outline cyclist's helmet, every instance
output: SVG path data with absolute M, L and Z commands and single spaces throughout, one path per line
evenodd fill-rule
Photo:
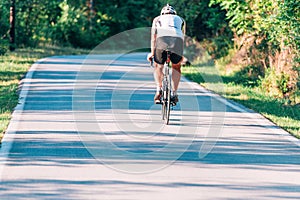
M 170 14 L 176 15 L 177 13 L 175 9 L 171 6 L 168 4 L 167 5 L 163 7 L 161 11 L 161 15 Z

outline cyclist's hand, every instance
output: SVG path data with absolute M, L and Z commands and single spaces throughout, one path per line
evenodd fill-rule
M 181 62 L 181 66 L 190 66 L 191 64 L 189 60 L 185 57 L 184 56 Z
M 153 62 L 153 54 L 151 53 L 150 52 L 147 56 L 147 60 L 150 62 Z

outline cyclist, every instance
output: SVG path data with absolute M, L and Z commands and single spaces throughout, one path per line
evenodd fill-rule
M 163 75 L 162 68 L 163 70 L 163 65 L 167 58 L 166 50 L 169 50 L 171 53 L 170 57 L 172 64 L 173 74 L 172 72 L 173 92 L 171 95 L 171 99 L 174 103 L 178 103 L 178 96 L 177 91 L 179 84 L 181 76 L 181 62 L 183 59 L 183 43 L 185 32 L 185 23 L 184 19 L 177 15 L 176 10 L 168 4 L 162 8 L 160 16 L 155 17 L 152 24 L 151 35 L 151 52 L 148 56 L 148 59 L 150 62 L 153 57 L 154 59 L 154 65 L 155 67 L 154 76 L 157 87 L 156 93 L 154 97 L 154 101 L 156 104 L 160 103 L 161 96 L 162 92 L 161 91 Z

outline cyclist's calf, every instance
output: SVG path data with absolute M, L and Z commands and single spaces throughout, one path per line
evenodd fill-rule
M 180 74 L 181 74 L 181 63 L 180 62 L 177 64 L 172 64 L 172 68 L 175 70 Z

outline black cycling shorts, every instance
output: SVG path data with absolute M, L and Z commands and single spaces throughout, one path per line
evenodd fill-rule
M 159 64 L 164 64 L 167 58 L 167 50 L 171 52 L 170 57 L 172 63 L 177 64 L 182 60 L 183 50 L 183 40 L 180 38 L 178 37 L 165 36 L 157 38 L 154 53 L 154 61 Z

